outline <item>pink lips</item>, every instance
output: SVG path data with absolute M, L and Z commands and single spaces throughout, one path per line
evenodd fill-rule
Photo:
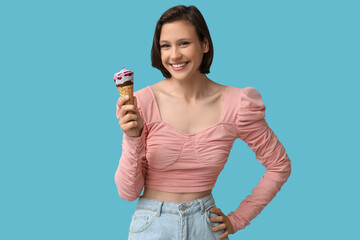
M 171 66 L 174 71 L 178 71 L 182 70 L 187 66 L 188 62 L 186 62 L 186 64 L 180 67 L 177 67 L 173 66 L 173 65 L 172 63 Z M 179 65 L 176 63 L 175 62 L 174 65 Z

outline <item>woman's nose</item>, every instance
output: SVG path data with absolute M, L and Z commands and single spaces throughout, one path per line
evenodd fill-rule
M 181 52 L 177 47 L 173 47 L 171 54 L 171 58 L 173 59 L 177 59 L 181 58 Z

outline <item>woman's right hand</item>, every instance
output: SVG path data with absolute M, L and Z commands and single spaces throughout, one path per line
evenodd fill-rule
M 132 137 L 138 137 L 140 136 L 143 129 L 143 120 L 138 110 L 137 105 L 137 100 L 135 96 L 134 97 L 134 105 L 125 105 L 125 103 L 128 99 L 123 96 L 121 96 L 118 100 L 116 108 L 116 116 L 119 120 L 119 124 L 121 128 L 121 129 L 127 136 Z

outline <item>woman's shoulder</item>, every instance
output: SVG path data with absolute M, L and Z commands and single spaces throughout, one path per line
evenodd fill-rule
M 238 87 L 229 86 L 229 92 L 228 96 L 229 96 L 228 100 L 230 104 L 234 106 L 233 110 L 239 113 L 243 111 L 244 110 L 254 110 L 254 109 L 263 111 L 264 109 L 265 111 L 265 105 L 264 105 L 261 93 L 254 87 L 249 86 L 245 87 L 242 88 Z
M 241 88 L 239 87 L 232 86 L 228 86 L 229 90 L 229 95 L 233 95 L 231 96 L 233 99 L 237 99 L 237 101 L 246 100 L 254 100 L 261 99 L 261 93 L 254 87 L 249 86 Z
M 230 88 L 235 92 L 237 92 L 238 94 L 242 93 L 240 94 L 248 94 L 259 93 L 259 92 L 256 88 L 251 86 L 243 87 L 227 86 Z
M 169 89 L 169 85 L 167 79 L 163 79 L 163 80 L 157 82 L 153 84 L 148 86 L 153 94 L 156 96 L 158 95 L 165 94 L 167 93 Z
M 144 101 L 151 99 L 151 92 L 149 88 L 151 87 L 149 86 L 145 86 L 147 87 L 144 87 L 138 90 L 133 92 L 134 96 L 135 96 L 139 99 L 143 100 Z

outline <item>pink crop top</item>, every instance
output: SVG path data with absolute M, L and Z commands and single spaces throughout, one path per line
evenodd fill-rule
M 246 142 L 251 150 L 255 151 L 256 159 L 267 169 L 258 184 L 234 212 L 229 213 L 229 218 L 236 232 L 249 224 L 275 196 L 289 177 L 291 170 L 291 162 L 283 146 L 265 120 L 265 107 L 260 94 L 254 87 L 239 88 L 228 86 L 225 93 L 220 122 L 194 134 L 187 134 L 162 121 L 155 97 L 150 85 L 134 93 L 136 97 L 139 111 L 144 121 L 144 127 L 140 137 L 129 137 L 123 133 L 122 154 L 115 175 L 115 181 L 120 197 L 128 201 L 134 201 L 139 197 L 145 185 L 150 188 L 168 192 L 200 192 L 214 188 L 218 176 L 224 167 L 227 160 L 234 141 L 239 138 Z

